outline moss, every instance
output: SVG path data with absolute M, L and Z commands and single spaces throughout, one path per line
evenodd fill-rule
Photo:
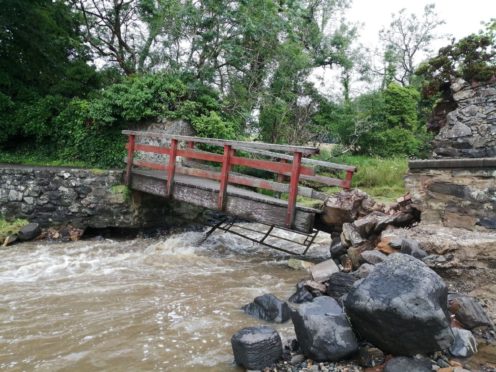
M 124 201 L 129 201 L 131 196 L 131 191 L 127 186 L 122 184 L 117 184 L 119 185 L 113 185 L 110 190 L 111 194 L 118 196 L 122 196 Z

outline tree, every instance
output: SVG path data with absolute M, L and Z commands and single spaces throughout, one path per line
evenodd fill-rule
M 429 4 L 424 7 L 424 11 L 421 19 L 414 14 L 407 14 L 405 9 L 400 10 L 397 14 L 392 14 L 393 20 L 387 29 L 382 29 L 380 33 L 380 37 L 384 44 L 385 48 L 384 54 L 385 66 L 383 73 L 385 82 L 382 86 L 387 86 L 391 79 L 404 86 L 409 85 L 412 81 L 419 59 L 424 57 L 432 52 L 430 47 L 433 40 L 440 38 L 435 32 L 438 27 L 444 23 L 436 14 L 434 4 Z

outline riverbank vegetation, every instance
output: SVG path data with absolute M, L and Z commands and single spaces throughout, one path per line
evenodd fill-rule
M 360 166 L 354 185 L 372 190 L 377 194 L 401 193 L 400 180 L 406 168 L 406 158 L 427 156 L 431 134 L 426 128 L 432 106 L 439 98 L 439 88 L 453 76 L 479 81 L 491 79 L 495 70 L 495 21 L 490 22 L 481 33 L 450 43 L 431 59 L 421 63 L 431 52 L 430 47 L 442 22 L 437 16 L 433 5 L 427 6 L 421 15 L 410 15 L 404 10 L 393 15 L 392 22 L 381 33 L 381 45 L 375 50 L 369 50 L 358 43 L 358 28 L 345 19 L 349 1 L 281 1 L 267 0 L 216 2 L 121 0 L 114 1 L 6 0 L 0 21 L 0 162 L 23 162 L 31 164 L 122 168 L 125 139 L 120 130 L 139 123 L 160 120 L 187 120 L 200 136 L 297 144 L 334 143 L 333 153 L 323 156 Z

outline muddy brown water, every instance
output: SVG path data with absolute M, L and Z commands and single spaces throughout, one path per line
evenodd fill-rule
M 153 370 L 176 371 L 220 371 L 237 370 L 233 363 L 230 338 L 240 328 L 264 323 L 246 315 L 240 310 L 240 306 L 251 301 L 255 296 L 270 292 L 285 300 L 294 291 L 295 283 L 306 274 L 288 268 L 285 259 L 278 254 L 231 235 L 215 234 L 204 243 L 198 244 L 203 236 L 202 232 L 188 232 L 161 239 L 138 239 L 123 241 L 107 240 L 52 244 L 36 242 L 21 244 L 0 250 L 0 368 L 4 370 L 77 371 L 102 370 L 114 371 Z M 275 326 L 284 338 L 291 337 L 294 332 L 290 323 Z

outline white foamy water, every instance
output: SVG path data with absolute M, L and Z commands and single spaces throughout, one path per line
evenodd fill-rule
M 241 313 L 240 307 L 256 296 L 270 292 L 285 300 L 293 291 L 296 282 L 306 274 L 288 269 L 283 259 L 274 252 L 257 246 L 244 239 L 225 234 L 216 234 L 203 243 L 199 244 L 204 235 L 200 232 L 186 232 L 163 239 L 137 239 L 126 241 L 86 241 L 58 244 L 24 243 L 0 250 L 0 368 L 7 370 L 39 370 L 43 371 L 66 370 L 76 371 L 105 370 L 223 371 L 234 369 L 230 338 L 239 328 L 265 323 Z M 277 326 L 283 337 L 293 335 L 291 323 Z

